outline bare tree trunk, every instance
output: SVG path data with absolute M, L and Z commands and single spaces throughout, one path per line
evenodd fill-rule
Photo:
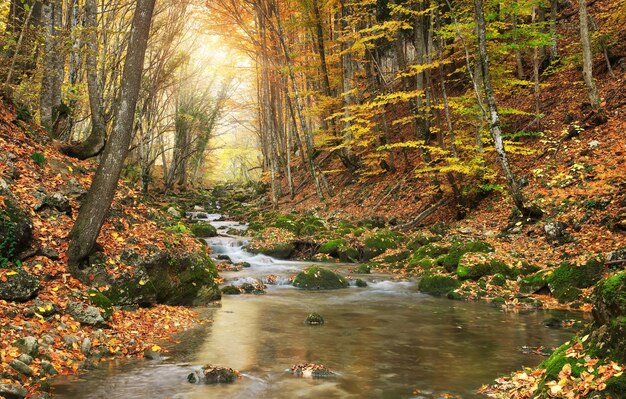
M 91 117 L 91 132 L 87 139 L 78 145 L 71 146 L 67 146 L 61 149 L 65 154 L 79 159 L 87 159 L 99 155 L 104 148 L 106 139 L 106 125 L 102 112 L 102 101 L 98 81 L 97 57 L 98 51 L 97 16 L 97 9 L 96 0 L 85 0 L 85 27 L 88 33 L 86 62 L 87 84 Z
M 550 55 L 553 62 L 558 58 L 558 48 L 557 25 L 558 1 L 559 0 L 551 0 L 550 29 L 551 40 Z
M 579 0 L 579 8 L 580 30 L 582 48 L 583 62 L 583 77 L 588 90 L 589 97 L 592 107 L 597 111 L 600 107 L 600 99 L 594 78 L 593 77 L 593 58 L 591 41 L 589 27 L 589 20 L 586 2 L 585 0 Z
M 69 247 L 67 253 L 69 270 L 74 276 L 81 277 L 81 268 L 92 251 L 113 199 L 132 136 L 134 115 L 138 97 L 143 67 L 155 0 L 138 0 L 133 20 L 128 48 L 133 50 L 128 52 L 125 62 L 121 85 L 120 105 L 117 111 L 115 124 L 110 139 L 107 143 L 100 164 L 69 236 Z
M 478 40 L 479 66 L 482 74 L 483 86 L 487 101 L 490 123 L 490 131 L 499 161 L 505 175 L 507 181 L 509 192 L 516 206 L 525 217 L 536 216 L 537 210 L 525 207 L 525 201 L 519 184 L 509 164 L 507 154 L 503 142 L 497 103 L 491 81 L 487 48 L 486 31 L 486 25 L 484 15 L 483 0 L 474 0 L 476 23 L 476 27 Z
M 62 87 L 64 71 L 64 63 L 61 39 L 62 0 L 52 0 L 43 6 L 43 17 L 46 34 L 44 50 L 44 54 L 43 67 L 44 73 L 41 85 L 40 100 L 40 117 L 41 125 L 50 133 L 53 138 L 58 138 L 60 132 L 56 131 L 54 127 L 61 110 L 62 98 Z

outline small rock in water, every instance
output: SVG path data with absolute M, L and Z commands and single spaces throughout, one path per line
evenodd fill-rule
M 310 313 L 305 320 L 305 324 L 312 325 L 322 325 L 324 324 L 324 320 L 322 316 L 320 314 L 316 313 Z
M 161 355 L 157 352 L 152 350 L 146 349 L 144 352 L 144 358 L 150 360 L 160 361 L 162 359 Z
M 231 383 L 237 380 L 239 376 L 239 372 L 231 368 L 226 368 L 209 365 L 204 365 L 201 370 L 197 370 L 187 376 L 188 383 L 193 383 L 216 384 L 223 383 Z
M 543 321 L 545 322 L 543 323 L 546 327 L 558 329 L 563 327 L 563 323 L 561 320 L 554 318 L 550 318 Z
M 366 281 L 361 279 L 357 279 L 355 283 L 356 283 L 356 286 L 362 288 L 367 286 L 368 285 Z
M 337 374 L 325 366 L 316 364 L 300 363 L 302 364 L 293 365 L 290 370 L 294 375 L 298 377 L 309 378 L 324 378 L 333 377 Z

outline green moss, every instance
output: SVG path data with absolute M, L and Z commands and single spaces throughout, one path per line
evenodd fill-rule
M 289 231 L 297 235 L 299 234 L 302 227 L 302 223 L 298 221 L 293 220 L 286 216 L 279 216 L 274 223 L 273 226 L 279 228 Z
M 492 245 L 482 241 L 471 241 L 469 242 L 456 242 L 449 248 L 448 253 L 437 258 L 437 264 L 444 267 L 448 272 L 452 272 L 456 270 L 459 264 L 459 262 L 462 256 L 467 253 L 487 253 L 495 251 Z
M 494 275 L 491 280 L 491 284 L 497 286 L 504 286 L 506 283 L 506 277 L 502 274 L 498 273 Z
M 345 245 L 341 245 L 338 249 L 338 255 L 341 262 L 345 262 L 347 263 L 352 262 L 356 262 L 359 260 L 360 254 L 358 249 Z
M 533 293 L 548 285 L 548 280 L 550 276 L 550 272 L 544 271 L 540 271 L 536 273 L 526 277 L 522 279 L 519 283 L 520 291 L 523 293 Z
M 609 379 L 606 383 L 605 393 L 611 395 L 615 398 L 619 398 L 626 393 L 626 375 L 624 373 L 618 377 L 614 377 Z
M 348 281 L 343 277 L 327 269 L 315 266 L 308 268 L 297 275 L 293 281 L 293 285 L 298 288 L 310 290 L 322 290 L 344 288 L 349 286 Z
M 353 269 L 353 273 L 360 274 L 370 274 L 371 272 L 371 265 L 367 264 L 361 264 L 359 265 Z
M 458 288 L 461 284 L 458 280 L 452 277 L 443 275 L 424 275 L 421 279 L 418 287 L 421 292 L 429 294 L 436 296 L 440 296 L 447 295 L 447 293 Z
M 398 248 L 398 243 L 402 237 L 400 234 L 387 230 L 382 230 L 370 235 L 364 239 L 364 250 L 366 259 L 371 259 L 385 252 L 386 250 Z
M 111 300 L 106 296 L 98 290 L 94 289 L 90 289 L 88 292 L 89 298 L 92 304 L 99 308 L 103 310 L 102 316 L 106 321 L 110 318 L 113 313 L 113 308 Z
M 463 264 L 457 267 L 456 272 L 457 276 L 462 280 L 469 279 L 477 279 L 486 276 L 490 276 L 496 274 L 511 276 L 513 273 L 510 267 L 508 267 L 505 263 L 495 259 L 488 259 L 483 262 L 465 265 Z
M 506 302 L 506 300 L 505 298 L 501 296 L 496 296 L 498 297 L 493 298 L 490 303 L 493 306 L 499 308 L 503 306 Z
M 407 249 L 412 250 L 410 251 L 415 251 L 420 248 L 431 243 L 437 242 L 441 240 L 441 237 L 436 235 L 430 236 L 423 235 L 419 235 L 410 239 L 407 245 L 406 244 Z
M 318 252 L 325 254 L 336 256 L 338 256 L 338 252 L 339 247 L 346 244 L 346 240 L 340 239 L 334 239 L 336 240 L 331 240 L 324 243 L 320 245 Z
M 295 251 L 295 245 L 290 242 L 279 243 L 273 243 L 267 246 L 256 249 L 256 252 L 261 253 L 265 255 L 279 259 L 289 259 Z
M 176 234 L 176 235 L 189 234 L 192 232 L 186 225 L 180 222 L 165 228 L 164 230 L 169 233 Z
M 203 238 L 208 237 L 213 237 L 217 236 L 217 231 L 215 227 L 209 223 L 199 222 L 191 225 L 191 230 L 194 236 Z
M 47 162 L 46 158 L 44 154 L 38 152 L 34 152 L 31 156 L 31 158 L 38 166 L 43 167 Z
M 566 261 L 556 268 L 548 280 L 551 290 L 556 298 L 561 302 L 569 302 L 579 298 L 581 293 L 579 288 L 586 288 L 591 286 L 600 280 L 602 276 L 602 272 L 604 261 L 597 257 L 588 260 L 585 264 L 580 266 L 572 264 Z
M 367 285 L 368 285 L 366 281 L 361 279 L 357 279 L 355 283 L 356 283 L 356 286 L 362 288 L 367 287 Z
M 229 285 L 222 288 L 221 287 L 221 292 L 225 295 L 239 295 L 241 294 L 241 290 L 237 287 L 233 285 Z
M 546 369 L 546 373 L 544 379 L 545 381 L 558 380 L 558 375 L 565 364 L 570 364 L 572 367 L 572 375 L 576 377 L 580 376 L 580 373 L 586 370 L 583 359 L 578 359 L 570 357 L 566 357 L 566 353 L 571 344 L 568 342 L 555 350 L 548 359 L 544 360 L 538 367 Z

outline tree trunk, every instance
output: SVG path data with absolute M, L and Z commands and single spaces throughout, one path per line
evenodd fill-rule
M 497 103 L 491 81 L 487 48 L 486 31 L 486 25 L 484 15 L 483 0 L 474 0 L 479 57 L 478 61 L 482 78 L 483 87 L 486 96 L 487 102 L 490 126 L 490 131 L 495 147 L 499 162 L 504 172 L 507 181 L 509 192 L 513 200 L 516 207 L 521 211 L 524 216 L 534 216 L 537 210 L 526 208 L 524 198 L 521 189 L 509 164 L 507 154 L 503 142 Z
M 69 270 L 74 276 L 81 277 L 81 267 L 92 251 L 113 199 L 119 178 L 129 147 L 132 136 L 134 115 L 139 93 L 145 55 L 155 0 L 138 0 L 133 19 L 128 49 L 133 50 L 128 52 L 125 62 L 121 83 L 120 104 L 116 114 L 116 119 L 110 139 L 106 144 L 102 159 L 89 190 L 79 212 L 75 223 L 69 235 L 69 247 L 67 253 Z
M 583 77 L 588 90 L 590 100 L 592 107 L 597 111 L 600 107 L 600 100 L 595 81 L 593 77 L 593 60 L 592 47 L 589 28 L 589 21 L 587 7 L 585 0 L 579 0 L 579 8 L 580 30 L 582 48 L 583 62 Z
M 80 159 L 86 159 L 91 158 L 100 154 L 104 148 L 106 137 L 106 125 L 102 113 L 102 103 L 101 94 L 99 89 L 97 67 L 98 42 L 97 27 L 97 9 L 96 0 L 85 0 L 85 27 L 88 33 L 86 61 L 87 84 L 91 116 L 91 132 L 85 141 L 77 145 L 64 147 L 60 150 L 67 155 Z
M 55 127 L 55 125 L 60 114 L 62 101 L 62 86 L 64 74 L 64 59 L 61 47 L 62 0 L 52 0 L 43 6 L 43 24 L 46 32 L 45 39 L 43 63 L 43 68 L 44 74 L 42 79 L 40 97 L 40 118 L 41 124 L 50 134 L 54 138 L 58 138 L 60 133 Z

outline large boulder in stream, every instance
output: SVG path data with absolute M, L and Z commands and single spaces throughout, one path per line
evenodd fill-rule
M 114 306 L 149 306 L 158 303 L 172 305 L 193 306 L 204 305 L 221 298 L 221 293 L 216 282 L 218 275 L 215 264 L 206 252 L 194 252 L 178 254 L 173 254 L 163 251 L 156 251 L 145 257 L 131 257 L 134 270 L 132 275 L 125 275 L 118 279 L 108 282 L 109 289 L 101 293 L 109 299 Z
M 218 235 L 217 229 L 209 223 L 203 222 L 197 222 L 191 226 L 191 230 L 195 237 L 205 238 L 214 237 Z
M 314 266 L 308 268 L 297 275 L 293 281 L 293 285 L 298 288 L 310 290 L 324 290 L 344 288 L 349 287 L 349 282 L 342 276 L 330 270 L 320 267 Z

